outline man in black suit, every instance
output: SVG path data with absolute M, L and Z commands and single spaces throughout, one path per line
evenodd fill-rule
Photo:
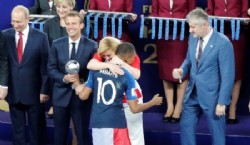
M 7 90 L 8 90 L 6 86 L 7 86 L 8 80 L 8 60 L 7 51 L 3 46 L 3 42 L 2 33 L 0 30 L 0 100 L 4 100 L 7 94 Z
M 14 27 L 3 31 L 3 45 L 5 50 L 6 48 L 8 55 L 8 65 L 9 69 L 8 88 L 8 95 L 6 99 L 9 104 L 10 109 L 10 113 L 13 129 L 13 145 L 26 145 L 25 135 L 26 125 L 28 122 L 30 133 L 29 141 L 31 145 L 43 145 L 43 141 L 41 138 L 41 130 L 40 126 L 41 112 L 41 107 L 40 103 L 43 103 L 48 100 L 48 85 L 47 64 L 49 43 L 46 34 L 36 29 L 30 28 L 28 24 L 29 22 L 29 13 L 28 9 L 23 6 L 19 5 L 12 10 L 11 15 L 11 24 Z M 26 123 L 26 113 L 28 120 Z
M 71 117 L 72 118 L 77 138 L 78 145 L 89 145 L 89 138 L 90 136 L 88 128 L 89 124 L 89 118 L 90 110 L 92 102 L 88 101 L 81 101 L 72 88 L 72 84 L 79 79 L 83 81 L 87 79 L 88 75 L 87 64 L 93 56 L 96 51 L 98 46 L 96 42 L 85 37 L 86 36 L 81 35 L 81 31 L 84 27 L 84 20 L 82 15 L 77 12 L 73 11 L 68 13 L 65 19 L 67 34 L 68 32 L 68 36 L 63 37 L 53 41 L 49 54 L 48 68 L 49 76 L 54 80 L 53 91 L 53 96 L 52 101 L 54 108 L 54 114 L 55 136 L 54 145 L 67 145 L 68 130 Z M 65 65 L 70 59 L 76 60 L 80 65 L 79 73 L 75 74 L 69 74 L 65 70 Z
M 35 0 L 34 6 L 30 8 L 29 7 L 30 14 L 35 14 L 50 15 L 56 15 L 56 10 L 54 4 L 54 0 Z

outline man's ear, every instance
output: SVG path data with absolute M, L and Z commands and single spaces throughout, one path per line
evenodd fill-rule
M 84 29 L 85 25 L 83 22 L 81 25 L 81 29 Z
M 207 27 L 209 26 L 209 23 L 207 22 L 206 21 L 203 25 Z
M 122 60 L 126 63 L 128 63 L 128 61 L 130 57 L 129 55 L 125 55 L 124 58 L 124 60 Z

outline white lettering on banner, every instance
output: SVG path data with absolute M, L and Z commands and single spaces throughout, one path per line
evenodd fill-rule
M 148 13 L 152 13 L 152 5 L 143 5 L 143 14 Z

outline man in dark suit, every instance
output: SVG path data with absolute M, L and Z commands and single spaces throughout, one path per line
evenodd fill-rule
M 0 100 L 4 100 L 7 94 L 8 89 L 7 89 L 6 85 L 7 87 L 8 81 L 8 58 L 7 51 L 3 46 L 3 42 L 2 33 L 0 30 Z
M 90 110 L 92 102 L 88 101 L 81 101 L 72 88 L 72 84 L 78 79 L 82 80 L 86 80 L 88 76 L 87 63 L 92 58 L 98 47 L 97 43 L 81 35 L 81 31 L 84 27 L 84 20 L 82 15 L 77 12 L 73 11 L 67 15 L 65 20 L 66 24 L 66 29 L 68 34 L 69 35 L 53 41 L 51 49 L 50 49 L 48 65 L 49 76 L 54 80 L 53 91 L 53 96 L 52 101 L 54 108 L 55 139 L 54 142 L 55 145 L 67 145 L 68 130 L 71 117 L 72 118 L 76 134 L 77 135 L 78 145 L 89 145 L 89 137 L 90 137 L 88 128 L 89 124 L 89 118 Z M 70 59 L 76 60 L 80 65 L 80 70 L 78 74 L 68 74 L 65 70 L 65 65 Z
M 29 9 L 30 14 L 35 14 L 50 15 L 55 15 L 57 14 L 56 11 L 54 4 L 54 1 L 52 0 L 35 0 L 34 6 L 30 8 Z
M 30 124 L 29 125 L 30 133 L 30 144 L 35 145 L 40 145 L 44 142 L 41 139 L 40 121 L 41 107 L 40 103 L 48 100 L 48 80 L 47 69 L 48 49 L 49 45 L 48 40 L 46 34 L 35 29 L 29 27 L 29 13 L 28 9 L 23 6 L 19 5 L 12 10 L 11 17 L 11 23 L 13 27 L 4 31 L 3 32 L 4 47 L 8 52 L 8 65 L 9 69 L 8 92 L 7 100 L 9 104 L 10 110 L 10 114 L 12 122 L 13 128 L 13 145 L 26 145 L 25 136 L 26 123 Z M 26 115 L 27 113 L 28 122 L 26 122 Z
M 189 25 L 189 31 L 191 34 L 189 38 L 189 45 L 186 57 L 180 68 L 173 70 L 173 77 L 177 79 L 182 78 L 189 73 L 190 77 L 184 98 L 183 107 L 180 124 L 181 140 L 181 145 L 196 145 L 195 132 L 198 120 L 202 113 L 206 115 L 208 122 L 209 129 L 211 133 L 213 145 L 225 145 L 225 115 L 226 105 L 229 105 L 232 88 L 233 88 L 235 72 L 234 66 L 234 52 L 232 44 L 226 36 L 213 29 L 209 24 L 209 19 L 207 14 L 201 9 L 197 8 L 189 13 L 186 18 Z

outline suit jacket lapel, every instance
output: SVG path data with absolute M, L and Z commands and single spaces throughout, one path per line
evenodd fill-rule
M 81 59 L 80 56 L 81 58 L 81 54 L 83 54 L 84 50 L 84 37 L 81 36 L 77 50 L 76 57 L 77 60 Z
M 70 45 L 69 42 L 69 38 L 67 37 L 63 38 L 66 39 L 62 42 L 64 42 L 62 45 L 62 49 L 65 49 L 63 50 L 64 54 L 65 60 L 70 60 L 69 55 L 69 49 Z
M 32 39 L 30 39 L 36 36 L 33 36 L 33 32 L 32 28 L 29 28 L 29 31 L 26 44 L 24 47 L 23 56 L 22 57 L 21 64 L 24 63 L 24 62 L 27 58 L 30 53 L 28 52 L 33 51 L 30 49 L 34 48 L 30 45 L 32 44 Z
M 10 51 L 15 53 L 10 53 L 11 55 L 15 55 L 13 57 L 18 64 L 17 48 L 17 45 L 15 39 L 15 35 L 16 33 L 14 29 L 13 28 L 13 32 L 11 34 L 12 36 L 11 37 L 12 41 L 11 39 L 10 42 L 14 42 L 15 43 L 11 43 L 7 44 L 10 45 L 9 48 L 13 49 Z
M 190 46 L 192 49 L 191 49 L 192 52 L 191 52 L 191 58 L 190 58 L 192 62 L 192 64 L 195 64 L 195 66 L 196 66 L 196 48 L 197 48 L 198 40 L 197 38 L 194 38 L 194 41 L 195 43 L 191 43 Z M 196 68 L 196 67 L 195 68 Z

